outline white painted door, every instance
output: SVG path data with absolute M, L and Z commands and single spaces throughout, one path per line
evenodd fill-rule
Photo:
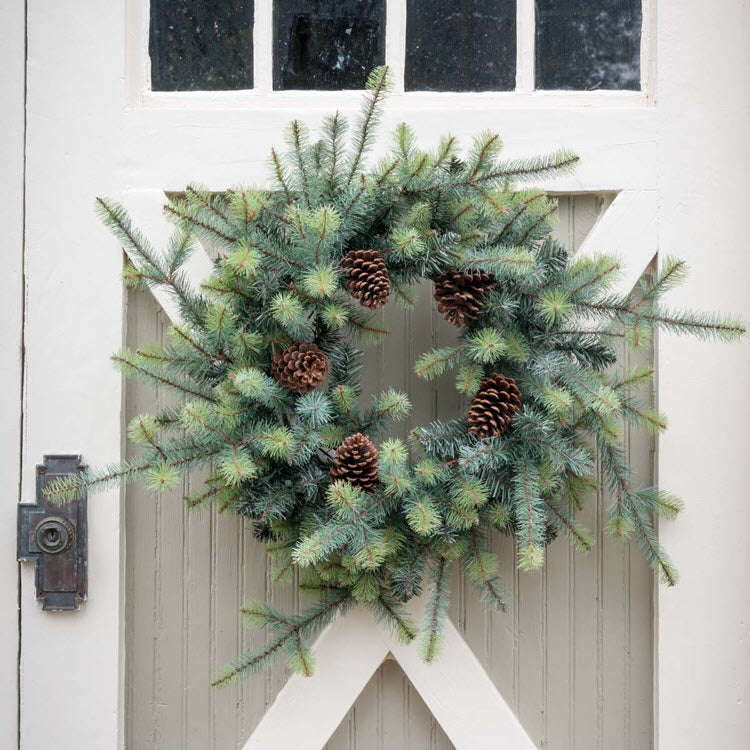
M 3 401 L 10 417 L 2 425 L 6 484 L 4 550 L 13 549 L 15 501 L 33 501 L 34 467 L 45 453 L 81 453 L 89 464 L 102 464 L 120 455 L 123 388 L 107 357 L 121 343 L 124 315 L 120 253 L 93 215 L 93 196 L 102 194 L 134 201 L 196 181 L 215 189 L 263 179 L 268 149 L 278 142 L 282 123 L 301 112 L 311 121 L 334 109 L 355 111 L 358 97 L 352 92 L 272 92 L 272 2 L 255 2 L 254 92 L 149 92 L 147 1 L 119 0 L 99 4 L 37 0 L 3 7 L 2 90 L 16 106 L 3 110 L 4 189 L 10 198 L 0 204 L 6 222 L 8 303 L 9 375 L 3 370 Z M 748 315 L 743 181 L 748 163 L 749 9 L 741 0 L 712 3 L 682 0 L 645 2 L 640 92 L 534 92 L 534 1 L 517 3 L 517 89 L 508 93 L 403 93 L 406 2 L 389 0 L 384 55 L 396 74 L 397 88 L 388 105 L 386 128 L 407 119 L 428 142 L 448 130 L 464 141 L 483 128 L 501 129 L 509 154 L 531 154 L 569 145 L 583 157 L 577 174 L 548 187 L 561 192 L 614 192 L 618 197 L 596 227 L 588 250 L 621 250 L 635 280 L 658 247 L 687 257 L 694 269 L 691 285 L 674 300 Z M 750 616 L 750 549 L 743 539 L 750 522 L 745 477 L 739 470 L 747 450 L 749 345 L 729 348 L 661 337 L 659 341 L 659 402 L 671 417 L 671 430 L 660 443 L 659 482 L 685 497 L 686 516 L 661 532 L 683 575 L 679 587 L 657 592 L 655 742 L 661 748 L 742 748 L 750 734 L 750 717 L 742 704 L 750 691 L 750 642 L 745 632 Z M 123 745 L 123 531 L 120 492 L 109 492 L 89 504 L 89 600 L 78 613 L 43 613 L 34 598 L 32 566 L 21 567 L 19 616 L 9 606 L 0 620 L 2 666 L 19 679 L 0 700 L 3 747 L 116 748 Z M 526 747 L 526 738 L 472 665 L 459 638 L 446 660 L 486 702 L 471 732 L 456 707 L 442 706 L 443 727 L 457 747 Z M 356 697 L 330 684 L 294 682 L 285 691 L 304 705 L 341 708 Z M 380 656 L 354 617 L 346 627 L 362 665 L 350 690 Z M 12 602 L 20 582 L 7 554 L 0 572 L 4 595 Z M 294 728 L 281 702 L 260 725 Z M 412 678 L 430 707 L 444 699 L 426 679 Z M 317 736 L 326 740 L 333 711 L 312 715 Z M 260 733 L 249 746 L 274 747 Z M 23 376 L 23 397 L 19 416 L 18 384 Z M 24 279 L 24 304 L 20 298 L 20 268 Z

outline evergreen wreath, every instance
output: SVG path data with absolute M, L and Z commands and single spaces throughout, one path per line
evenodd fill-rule
M 611 292 L 621 264 L 615 257 L 574 258 L 549 235 L 557 205 L 544 192 L 515 186 L 572 171 L 578 158 L 565 150 L 529 159 L 500 160 L 500 136 L 490 132 L 478 134 L 466 158 L 459 158 L 456 139 L 445 136 L 433 151 L 420 150 L 408 125 L 397 126 L 390 153 L 371 169 L 363 161 L 373 142 L 387 88 L 387 68 L 378 68 L 369 76 L 363 107 L 349 142 L 346 121 L 337 113 L 323 121 L 321 140 L 311 141 L 304 124 L 293 120 L 287 134 L 288 154 L 271 153 L 273 189 L 236 188 L 220 194 L 192 186 L 164 207 L 176 228 L 164 255 L 157 253 L 118 204 L 98 198 L 99 215 L 136 260 L 124 268 L 128 286 L 162 286 L 176 298 L 184 322 L 171 328 L 171 343 L 120 351 L 112 358 L 123 373 L 184 396 L 183 406 L 134 418 L 127 435 L 143 448 L 139 458 L 57 481 L 48 494 L 59 502 L 142 476 L 154 492 L 175 485 L 184 474 L 203 467 L 210 471 L 202 491 L 185 499 L 191 507 L 209 503 L 252 520 L 254 532 L 276 562 L 277 576 L 291 578 L 293 565 L 303 570 L 300 586 L 318 596 L 318 602 L 298 615 L 287 615 L 260 601 L 241 609 L 249 626 L 267 628 L 271 635 L 264 647 L 245 653 L 213 682 L 217 685 L 261 669 L 282 653 L 296 672 L 311 675 L 314 663 L 306 641 L 332 618 L 356 603 L 367 607 L 404 642 L 418 634 L 402 604 L 426 590 L 426 614 L 420 645 L 426 661 L 436 659 L 449 600 L 449 570 L 461 564 L 488 606 L 504 611 L 507 603 L 488 538 L 494 529 L 515 537 L 520 570 L 541 567 L 547 545 L 562 531 L 577 550 L 589 551 L 593 537 L 574 519 L 594 481 L 594 452 L 615 499 L 609 510 L 608 533 L 634 539 L 664 584 L 675 585 L 678 575 L 655 534 L 654 516 L 674 518 L 682 503 L 663 489 L 635 487 L 621 441 L 623 420 L 656 433 L 666 429 L 665 417 L 639 401 L 633 392 L 654 375 L 650 366 L 612 375 L 617 339 L 639 348 L 649 344 L 654 329 L 733 341 L 744 333 L 742 322 L 717 315 L 666 309 L 658 300 L 685 277 L 685 263 L 667 256 L 632 295 Z M 397 439 L 372 442 L 385 427 L 409 414 L 409 396 L 391 389 L 360 405 L 361 342 L 374 344 L 387 335 L 376 311 L 391 300 L 408 308 L 416 303 L 411 288 L 422 279 L 432 279 L 439 312 L 460 329 L 459 345 L 426 352 L 413 367 L 426 380 L 454 369 L 458 391 L 471 403 L 465 417 L 413 428 L 409 446 Z M 198 238 L 221 248 L 212 276 L 196 292 L 181 268 Z

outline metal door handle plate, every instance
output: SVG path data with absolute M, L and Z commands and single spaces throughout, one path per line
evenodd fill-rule
M 44 611 L 65 611 L 78 610 L 87 595 L 87 535 L 86 498 L 61 506 L 48 505 L 43 493 L 47 483 L 66 475 L 84 470 L 80 455 L 45 455 L 43 464 L 36 467 L 36 502 L 32 504 L 18 504 L 18 532 L 17 537 L 18 561 L 35 561 L 36 598 L 42 601 Z

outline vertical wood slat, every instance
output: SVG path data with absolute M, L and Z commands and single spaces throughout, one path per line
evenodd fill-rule
M 126 748 L 214 748 L 241 747 L 286 679 L 283 662 L 270 671 L 216 691 L 209 686 L 212 676 L 242 650 L 259 644 L 265 635 L 242 628 L 238 611 L 243 601 L 272 597 L 280 585 L 267 586 L 266 559 L 263 546 L 254 541 L 248 525 L 235 518 L 220 515 L 212 507 L 186 512 L 183 500 L 186 487 L 163 493 L 156 500 L 137 483 L 127 489 L 126 516 Z M 150 294 L 136 291 L 129 296 L 127 344 L 132 348 L 151 340 L 163 341 L 162 316 Z M 164 406 L 165 400 L 142 382 L 128 381 L 126 397 L 127 418 Z M 198 489 L 202 478 L 197 474 L 193 481 Z M 285 596 L 294 591 L 286 586 Z
M 580 516 L 597 536 L 596 549 L 587 557 L 574 552 L 563 538 L 551 545 L 544 570 L 530 575 L 516 572 L 512 541 L 498 534 L 493 540 L 512 605 L 507 615 L 487 614 L 472 587 L 456 574 L 451 610 L 452 619 L 539 747 L 561 750 L 588 748 L 643 750 L 649 747 L 652 723 L 652 578 L 639 553 L 602 537 L 602 525 L 608 499 L 603 492 Z M 290 612 L 300 606 L 293 588 L 268 582 L 264 550 L 238 520 L 219 516 L 212 509 L 184 513 L 180 492 L 167 493 L 155 502 L 136 486 L 128 490 L 128 600 L 127 747 L 138 750 L 158 747 L 221 748 L 243 744 L 286 679 L 284 664 L 225 690 L 209 689 L 210 676 L 239 651 L 259 643 L 264 634 L 243 629 L 237 613 L 242 601 L 265 597 Z M 410 425 L 450 417 L 464 409 L 450 373 L 431 385 L 417 379 L 410 368 L 416 357 L 433 346 L 450 345 L 457 333 L 433 308 L 429 281 L 420 285 L 418 307 L 408 312 L 391 303 L 383 310 L 383 319 L 392 332 L 381 347 L 366 349 L 362 374 L 363 399 L 390 386 L 408 391 L 414 404 L 410 421 L 393 427 L 392 434 L 404 438 Z M 451 744 L 395 661 L 387 660 L 377 671 L 327 744 L 328 750 L 384 748 L 450 748 Z M 571 248 L 579 246 L 608 198 L 581 195 L 560 197 L 559 238 Z M 130 300 L 129 345 L 160 335 L 157 309 L 149 297 L 135 294 Z M 634 432 L 627 435 L 630 455 L 644 481 L 651 475 L 653 442 Z M 128 414 L 147 411 L 154 402 L 150 390 L 137 382 L 128 385 Z
M 126 577 L 126 700 L 127 709 L 126 742 L 127 747 L 153 747 L 156 724 L 152 712 L 155 705 L 153 685 L 150 674 L 153 664 L 153 644 L 156 640 L 154 606 L 156 600 L 154 584 L 158 573 L 154 551 L 157 545 L 155 504 L 135 488 L 128 491 L 126 518 L 126 555 L 128 561 L 139 560 L 138 570 L 131 573 L 129 565 Z M 132 341 L 158 339 L 158 311 L 147 297 L 136 299 L 130 298 L 127 316 L 127 329 Z M 126 418 L 127 422 L 140 412 L 156 407 L 155 393 L 143 383 L 132 381 L 127 385 L 126 406 Z

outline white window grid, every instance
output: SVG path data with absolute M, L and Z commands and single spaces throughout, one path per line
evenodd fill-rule
M 655 73 L 655 16 L 656 0 L 643 0 L 640 62 L 641 90 L 630 90 L 560 91 L 535 89 L 536 0 L 516 0 L 516 88 L 508 91 L 456 92 L 404 91 L 407 0 L 386 0 L 385 62 L 391 71 L 392 93 L 405 108 L 463 105 L 490 108 L 577 106 L 641 107 L 653 104 Z M 126 72 L 127 104 L 132 107 L 205 108 L 287 107 L 293 102 L 338 106 L 359 98 L 362 91 L 273 90 L 273 0 L 255 0 L 253 43 L 253 89 L 233 91 L 152 91 L 150 81 L 151 66 L 148 49 L 150 0 L 127 0 Z

